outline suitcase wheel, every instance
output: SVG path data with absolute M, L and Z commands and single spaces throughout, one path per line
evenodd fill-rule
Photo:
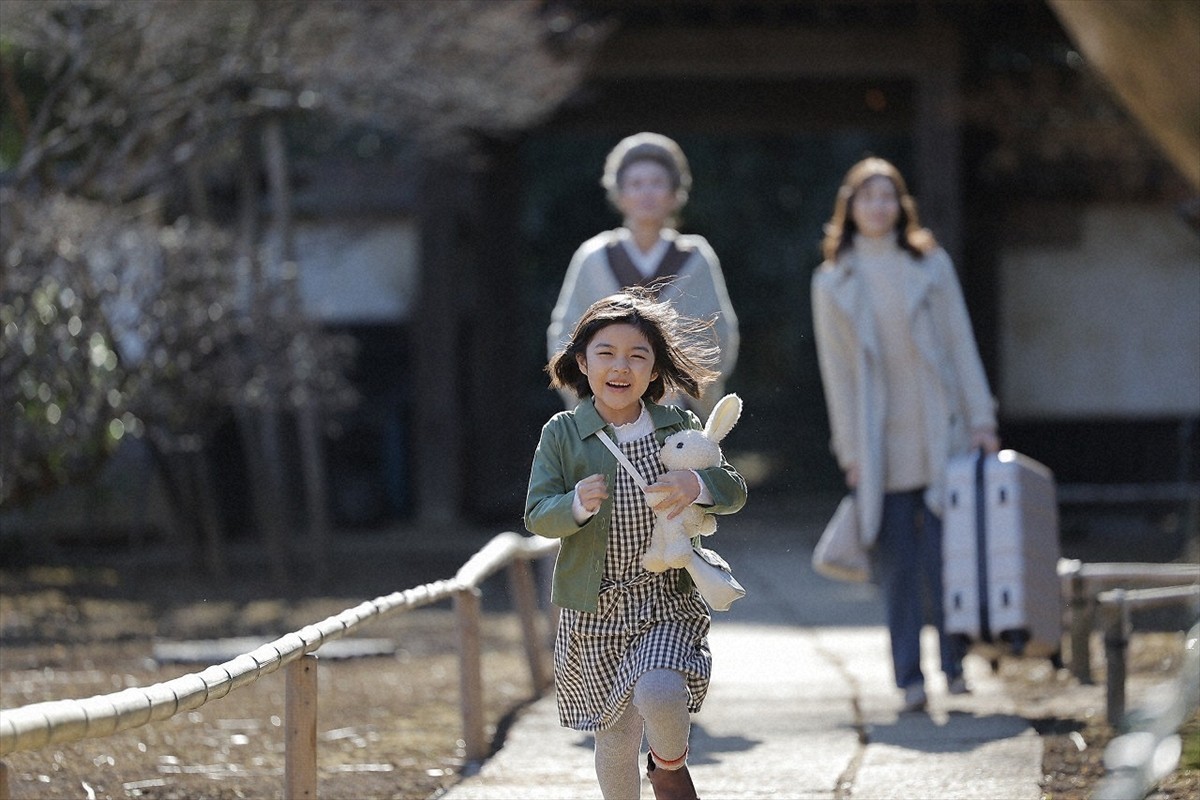
M 1028 631 L 1024 629 L 1010 630 L 1002 632 L 1000 636 L 1001 640 L 1008 644 L 1013 655 L 1018 656 L 1022 656 L 1030 639 L 1030 635 Z

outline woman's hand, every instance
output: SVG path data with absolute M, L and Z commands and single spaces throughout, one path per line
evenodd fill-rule
M 855 489 L 859 484 L 861 475 L 859 466 L 856 464 L 851 464 L 844 472 L 846 486 L 850 489 Z
M 700 493 L 699 481 L 691 470 L 675 470 L 662 474 L 656 482 L 647 488 L 647 503 L 658 513 L 666 514 L 667 519 L 674 519 L 696 500 Z
M 581 505 L 588 514 L 594 514 L 598 509 L 602 501 L 609 496 L 604 475 L 597 473 L 580 480 L 575 487 L 575 491 Z
M 996 453 L 1000 448 L 1000 441 L 995 431 L 990 429 L 977 429 L 972 432 L 971 438 L 972 448 L 976 448 L 981 450 L 986 453 Z

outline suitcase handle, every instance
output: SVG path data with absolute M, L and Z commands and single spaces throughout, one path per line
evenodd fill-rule
M 979 620 L 979 631 L 981 640 L 988 643 L 994 641 L 990 627 L 989 590 L 987 563 L 987 529 L 986 506 L 985 462 L 987 455 L 982 448 L 976 448 L 975 479 L 976 554 L 977 570 L 977 581 Z

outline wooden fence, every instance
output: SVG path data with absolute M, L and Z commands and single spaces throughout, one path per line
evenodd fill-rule
M 509 591 L 521 626 L 524 649 L 535 694 L 539 694 L 551 683 L 546 667 L 546 637 L 539 630 L 540 605 L 531 562 L 555 552 L 557 541 L 508 532 L 497 535 L 462 565 L 454 577 L 376 598 L 293 632 L 231 660 L 165 682 L 89 698 L 51 701 L 0 711 L 0 756 L 91 738 L 101 738 L 163 720 L 203 706 L 286 666 L 285 796 L 291 799 L 317 797 L 316 757 L 317 689 L 314 653 L 325 644 L 390 615 L 451 599 L 458 624 L 461 716 L 466 759 L 478 762 L 489 754 L 485 731 L 480 630 L 482 585 L 489 576 L 507 567 Z M 1072 670 L 1082 683 L 1091 681 L 1087 641 L 1095 625 L 1097 607 L 1107 610 L 1109 639 L 1129 639 L 1128 608 L 1180 602 L 1196 603 L 1200 565 L 1086 564 L 1063 559 L 1058 569 L 1068 601 Z M 1110 677 L 1109 716 L 1123 711 L 1123 649 L 1106 649 Z M 7 772 L 0 760 L 0 800 L 11 798 Z M 1115 585 L 1150 587 L 1120 591 Z
M 1126 703 L 1127 650 L 1133 633 L 1132 612 L 1136 610 L 1178 605 L 1189 607 L 1194 619 L 1200 611 L 1200 584 L 1139 589 L 1113 589 L 1101 593 L 1098 598 L 1104 620 L 1104 636 L 1106 672 L 1106 714 L 1108 723 L 1116 728 L 1125 719 Z
M 540 694 L 551 682 L 546 667 L 546 637 L 538 631 L 539 605 L 532 561 L 555 552 L 558 541 L 506 532 L 494 537 L 459 569 L 454 577 L 376 598 L 293 632 L 228 661 L 161 683 L 88 698 L 50 701 L 0 711 L 0 756 L 90 738 L 99 738 L 164 720 L 221 698 L 286 666 L 285 713 L 286 717 L 285 798 L 316 798 L 316 753 L 317 688 L 314 652 L 320 647 L 387 616 L 452 599 L 458 625 L 460 673 L 460 700 L 465 754 L 468 760 L 482 760 L 488 752 L 483 715 L 483 689 L 480 632 L 482 586 L 487 577 L 507 567 L 510 593 L 519 618 L 534 693 Z M 0 800 L 11 798 L 6 766 L 0 760 Z
M 1200 706 L 1200 623 L 1186 634 L 1184 658 L 1179 674 L 1171 684 L 1161 687 L 1147 706 L 1139 710 L 1137 723 L 1128 731 L 1112 739 L 1103 753 L 1107 773 L 1092 795 L 1092 800 L 1138 800 L 1148 796 L 1155 785 L 1174 771 L 1180 760 L 1184 745 L 1178 731 Z
M 1066 605 L 1069 627 L 1070 668 L 1073 675 L 1081 684 L 1092 684 L 1089 638 L 1097 626 L 1097 612 L 1100 607 L 1100 596 L 1107 591 L 1191 586 L 1200 583 L 1200 564 L 1169 564 L 1126 562 L 1101 562 L 1085 563 L 1075 559 L 1060 559 L 1057 568 Z M 1190 598 L 1191 594 L 1186 594 L 1184 600 Z

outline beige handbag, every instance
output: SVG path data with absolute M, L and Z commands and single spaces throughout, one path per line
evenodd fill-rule
M 727 562 L 713 550 L 694 546 L 692 559 L 686 568 L 700 594 L 713 611 L 727 611 L 733 602 L 746 595 L 745 588 L 735 579 Z
M 814 550 L 812 564 L 814 570 L 825 577 L 848 582 L 866 582 L 870 576 L 869 552 L 863 546 L 859 537 L 858 524 L 854 495 L 848 494 L 841 501 Z

